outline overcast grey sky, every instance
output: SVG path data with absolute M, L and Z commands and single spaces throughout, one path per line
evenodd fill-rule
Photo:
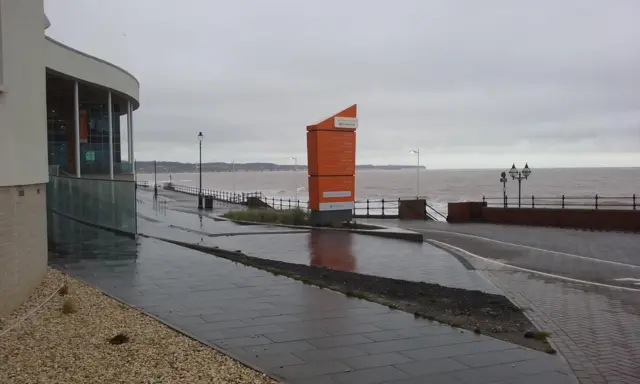
M 145 160 L 197 161 L 197 132 L 205 135 L 203 158 L 207 161 L 264 161 L 287 163 L 291 155 L 306 160 L 305 126 L 356 102 L 359 106 L 359 128 L 357 134 L 357 162 L 379 164 L 416 162 L 408 150 L 420 147 L 422 164 L 430 168 L 508 167 L 514 161 L 518 164 L 528 161 L 532 167 L 573 166 L 640 166 L 640 0 L 484 0 L 393 0 L 232 0 L 224 1 L 210 0 L 45 0 L 45 10 L 52 24 L 47 33 L 55 39 L 126 68 L 141 81 L 141 107 L 135 115 L 136 159 Z

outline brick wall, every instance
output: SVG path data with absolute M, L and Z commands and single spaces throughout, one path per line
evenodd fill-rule
M 399 219 L 404 220 L 423 220 L 426 218 L 425 211 L 425 206 L 426 202 L 425 199 L 411 199 L 407 200 L 400 200 L 399 205 L 398 211 Z
M 481 222 L 499 224 L 560 227 L 582 229 L 622 231 L 640 232 L 640 210 L 584 209 L 560 209 L 538 208 L 511 208 L 487 207 L 481 202 L 462 202 L 458 203 L 449 203 L 448 215 L 447 220 L 451 222 Z
M 481 202 L 458 202 L 454 203 L 448 203 L 448 212 L 447 221 L 452 223 L 461 222 L 465 222 L 476 221 L 481 217 L 482 209 L 486 204 Z
M 601 209 L 597 210 L 589 209 L 558 209 L 536 208 L 495 208 L 483 207 L 481 217 L 482 222 L 536 226 L 545 226 L 600 230 L 631 231 L 640 232 L 640 211 L 628 210 L 619 210 Z
M 36 184 L 36 185 L 0 187 L 0 316 L 8 313 L 19 306 L 32 292 L 35 287 L 39 284 L 46 271 L 47 261 L 46 184 Z

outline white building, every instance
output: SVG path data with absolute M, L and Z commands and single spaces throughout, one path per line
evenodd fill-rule
M 0 316 L 11 311 L 26 299 L 45 274 L 47 262 L 47 207 L 57 214 L 135 234 L 135 185 L 133 181 L 133 145 L 128 145 L 126 154 L 121 152 L 121 121 L 125 122 L 128 143 L 133 143 L 133 111 L 139 107 L 139 83 L 132 75 L 117 66 L 74 49 L 44 35 L 48 24 L 42 0 L 0 0 Z

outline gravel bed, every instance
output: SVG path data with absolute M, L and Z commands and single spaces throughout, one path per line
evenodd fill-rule
M 40 284 L 23 304 L 17 309 L 11 313 L 3 317 L 0 317 L 0 332 L 10 326 L 29 313 L 33 309 L 34 309 L 43 302 L 61 286 L 64 281 L 63 276 L 60 272 L 54 271 L 49 271 L 45 276 Z
M 50 269 L 43 283 L 25 305 L 7 318 L 6 324 L 12 324 L 11 319 L 19 318 L 40 303 L 65 281 L 68 287 L 68 294 L 64 296 L 57 295 L 35 314 L 0 338 L 0 383 L 220 383 L 276 383 L 272 379 L 243 365 L 221 353 L 183 335 L 138 311 L 109 298 L 98 291 L 58 271 Z M 128 337 L 128 341 L 115 345 L 110 343 L 111 338 L 123 332 Z M 77 311 L 66 314 L 62 312 L 63 303 L 69 299 Z

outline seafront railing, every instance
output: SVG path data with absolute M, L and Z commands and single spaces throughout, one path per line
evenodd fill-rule
M 519 203 L 518 197 L 489 197 L 483 196 L 482 201 L 488 206 L 511 208 L 547 208 L 570 209 L 620 209 L 637 210 L 640 203 L 640 197 L 635 194 L 628 196 L 609 196 L 597 194 L 593 196 L 567 196 L 563 195 L 554 197 L 542 197 L 533 195 L 529 196 L 522 196 Z
M 269 207 L 277 210 L 300 209 L 307 211 L 309 210 L 309 201 L 295 198 L 282 198 L 268 197 L 259 191 L 247 193 L 242 193 L 208 189 L 203 188 L 202 191 L 203 196 L 211 196 L 216 201 L 235 204 L 249 205 L 250 201 L 253 203 L 260 201 Z M 382 198 L 380 199 L 372 199 L 356 200 L 354 206 L 353 214 L 355 218 L 390 219 L 397 219 L 399 216 L 399 209 L 402 198 Z M 191 186 L 178 185 L 170 183 L 164 183 L 161 188 L 197 196 L 200 188 Z M 436 221 L 446 220 L 445 216 L 429 204 L 425 203 L 425 215 L 430 219 Z M 148 183 L 142 186 L 147 187 Z
M 262 193 L 258 191 L 246 193 L 247 192 L 240 193 L 227 191 L 215 190 L 203 188 L 202 193 L 203 196 L 209 196 L 218 201 L 237 204 L 245 204 L 252 198 L 264 199 Z M 163 189 L 171 190 L 183 193 L 197 196 L 201 190 L 197 187 L 178 185 L 170 183 L 166 183 L 162 185 Z
M 354 203 L 353 216 L 357 218 L 396 219 L 399 217 L 399 209 L 402 199 L 400 198 L 382 198 L 380 199 L 372 199 L 356 200 Z M 308 210 L 308 201 L 301 201 L 294 199 L 272 198 L 266 197 L 262 200 L 275 209 L 282 210 L 298 208 Z M 433 221 L 446 220 L 445 216 L 429 204 L 425 202 L 425 215 Z

